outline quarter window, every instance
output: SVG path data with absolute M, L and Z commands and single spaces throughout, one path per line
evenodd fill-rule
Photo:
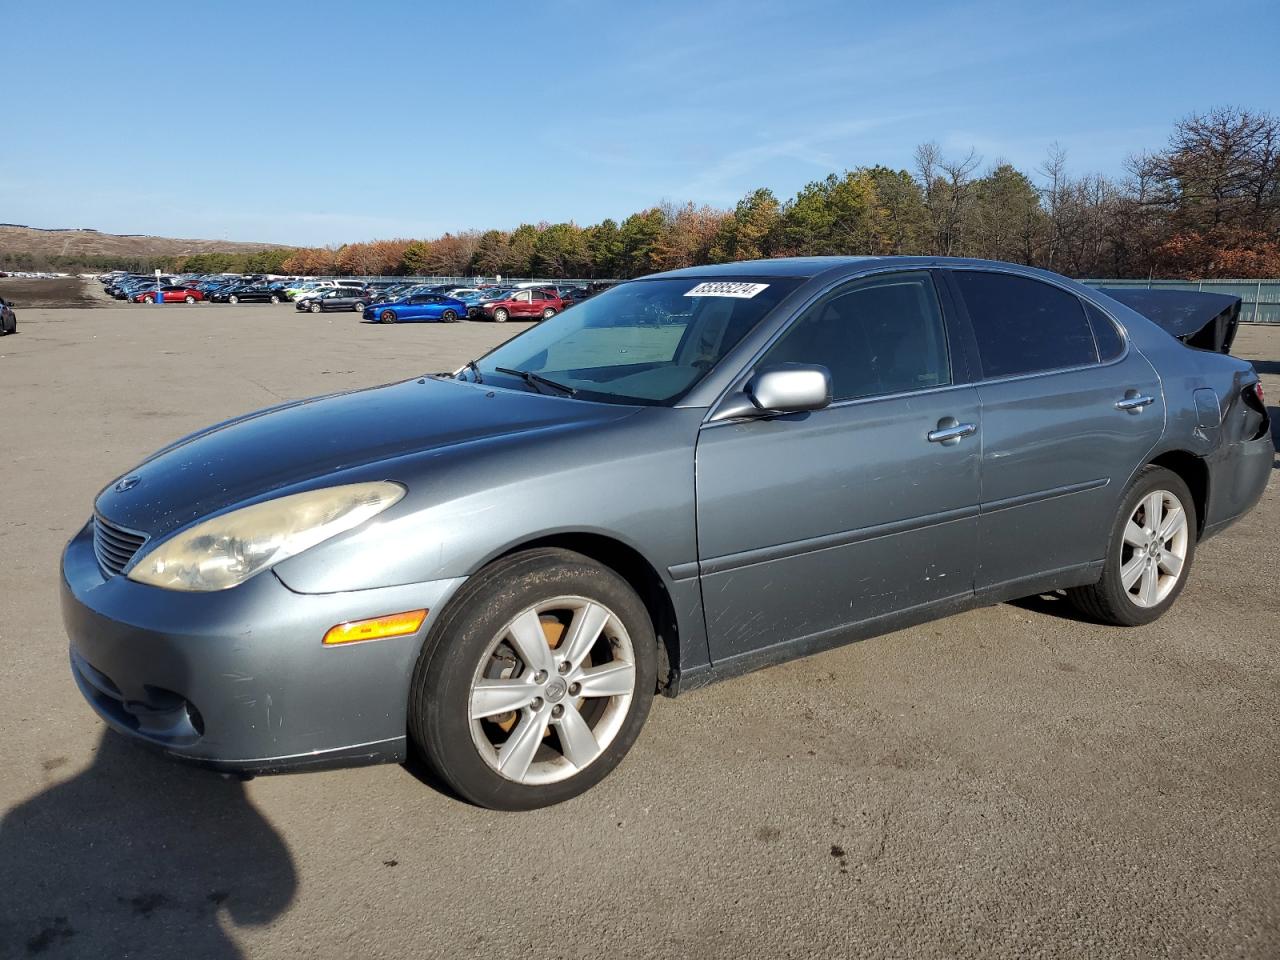
M 1025 374 L 1095 363 L 1099 359 L 1093 332 L 1080 300 L 1069 292 L 1038 280 L 1007 274 L 957 270 L 952 274 L 964 299 L 975 333 L 984 377 L 991 378 Z
M 1109 361 L 1119 356 L 1123 351 L 1124 344 L 1114 322 L 1099 309 L 1086 301 L 1085 307 L 1094 335 L 1100 361 Z
M 943 322 L 931 276 L 922 272 L 871 278 L 833 291 L 799 317 L 764 357 L 760 368 L 788 363 L 817 364 L 827 367 L 831 374 L 833 399 L 837 401 L 908 392 L 945 385 L 951 382 L 949 359 Z

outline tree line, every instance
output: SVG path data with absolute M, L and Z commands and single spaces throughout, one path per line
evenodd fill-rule
M 667 201 L 624 218 L 583 226 L 571 222 L 523 224 L 512 230 L 463 231 L 429 239 L 396 239 L 251 254 L 197 254 L 165 265 L 186 271 L 236 270 L 306 275 L 338 274 L 605 278 L 626 277 L 699 264 L 778 256 L 840 254 L 907 254 L 979 257 L 1024 263 L 1079 277 L 1280 277 L 1280 119 L 1266 113 L 1224 106 L 1177 122 L 1164 149 L 1130 157 L 1121 177 L 1072 173 L 1065 152 L 1054 145 L 1038 168 L 1029 173 L 999 160 L 985 166 L 978 154 L 948 155 L 934 142 L 916 148 L 911 170 L 867 165 L 827 175 L 784 200 L 765 187 L 751 191 L 730 210 Z

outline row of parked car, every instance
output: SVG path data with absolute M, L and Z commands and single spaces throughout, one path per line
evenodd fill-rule
M 393 281 L 366 281 L 355 279 L 291 279 L 260 276 L 179 276 L 127 274 L 109 274 L 99 277 L 107 293 L 118 299 L 141 303 L 294 303 L 296 310 L 309 312 L 350 311 L 374 322 L 427 321 L 456 322 L 465 319 L 495 321 L 546 319 L 603 289 L 608 284 L 568 285 L 527 281 L 512 285 L 486 283 L 470 286 Z

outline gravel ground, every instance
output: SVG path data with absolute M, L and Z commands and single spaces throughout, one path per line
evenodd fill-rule
M 484 324 L 368 326 L 347 315 L 301 316 L 286 306 L 113 307 L 105 310 L 19 309 L 19 335 L 0 340 L 0 650 L 0 727 L 7 735 L 0 789 L 0 957 L 700 957 L 1280 957 L 1280 625 L 1275 612 L 1280 509 L 1275 478 L 1257 512 L 1200 551 L 1191 581 L 1175 610 L 1153 626 L 1128 631 L 1080 623 L 1051 598 L 990 607 L 757 673 L 674 700 L 659 700 L 632 756 L 596 790 L 559 808 L 512 816 L 471 808 L 433 789 L 415 769 L 393 766 L 238 782 L 168 763 L 105 732 L 71 683 L 57 602 L 57 556 L 103 484 L 170 439 L 210 422 L 278 401 L 453 367 L 518 329 Z M 1236 351 L 1258 362 L 1271 397 L 1280 397 L 1280 329 L 1245 328 Z

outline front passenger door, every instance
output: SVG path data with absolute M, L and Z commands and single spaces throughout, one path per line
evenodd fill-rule
M 857 279 L 827 294 L 800 315 L 753 366 L 756 370 L 788 363 L 820 364 L 831 370 L 833 403 L 820 411 L 704 424 L 696 452 L 698 549 L 705 620 L 713 663 L 751 657 L 773 646 L 800 640 L 797 653 L 827 645 L 852 625 L 886 623 L 899 613 L 925 618 L 972 594 L 979 494 L 980 428 L 978 398 L 961 367 L 953 368 L 950 340 L 934 281 L 926 270 Z

